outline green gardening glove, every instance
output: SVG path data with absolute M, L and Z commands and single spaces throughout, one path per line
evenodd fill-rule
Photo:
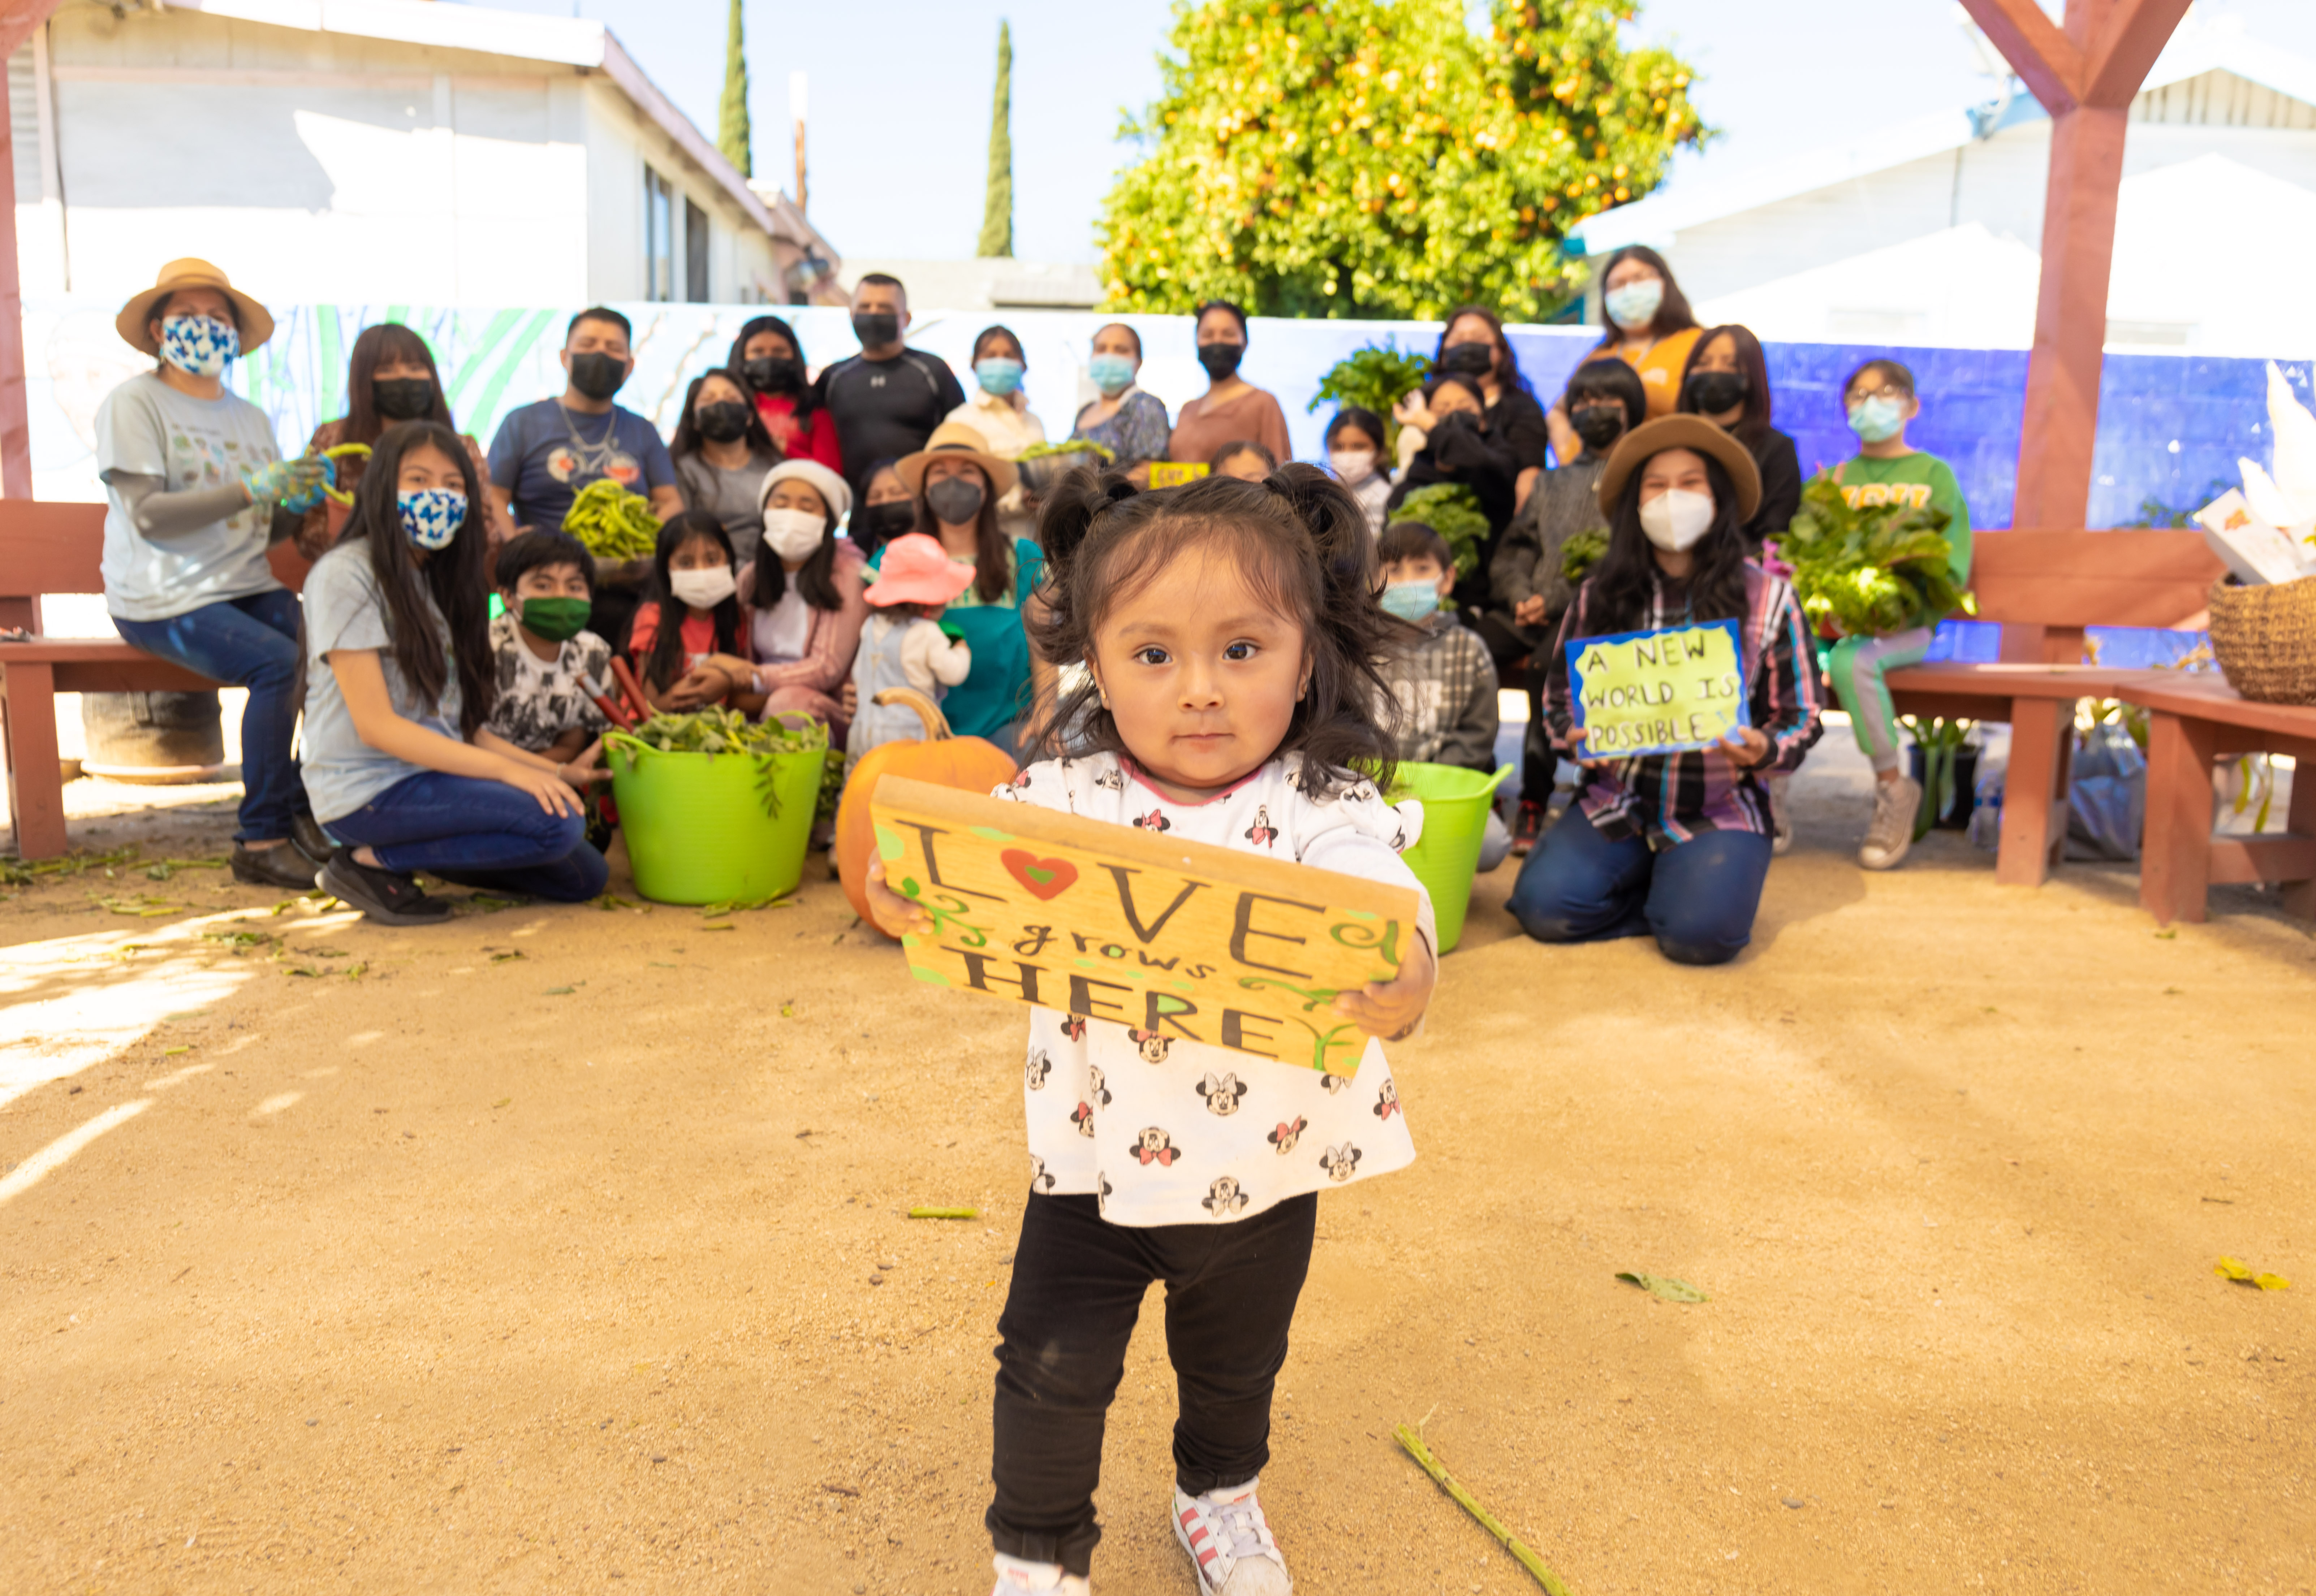
M 254 503 L 274 502 L 279 508 L 295 512 L 309 510 L 323 501 L 323 489 L 332 483 L 334 474 L 328 459 L 311 456 L 291 460 L 279 460 L 243 472 L 242 482 Z

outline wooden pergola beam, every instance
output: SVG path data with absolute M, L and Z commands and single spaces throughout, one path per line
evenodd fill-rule
M 2076 529 L 2087 528 L 2116 210 L 2129 107 L 2190 0 L 2067 0 L 2063 27 L 2054 26 L 2035 0 L 1963 0 L 1964 6 L 2053 118 L 2034 344 L 2029 367 L 2012 523 L 2014 529 Z M 2006 632 L 2006 657 L 2039 657 L 2046 652 L 2042 637 Z
M 25 354 L 16 226 L 13 129 L 4 74 L 0 74 L 0 495 L 12 499 L 32 498 Z M 62 0 L 0 0 L 0 57 L 13 55 L 58 8 Z

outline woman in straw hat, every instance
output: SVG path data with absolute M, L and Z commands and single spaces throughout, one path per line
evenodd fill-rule
M 265 412 L 224 388 L 226 363 L 267 341 L 274 324 L 263 304 L 232 287 L 223 270 L 195 258 L 165 266 L 155 286 L 130 297 L 115 323 L 123 339 L 157 362 L 107 395 L 95 414 L 97 467 L 109 494 L 102 565 L 108 609 L 121 637 L 151 654 L 249 693 L 241 734 L 244 787 L 231 866 L 238 882 L 309 891 L 330 847 L 312 821 L 292 749 L 300 604 L 275 578 L 266 559 L 270 543 L 294 533 L 300 515 L 321 501 L 328 464 L 316 457 L 281 460 Z
M 1545 701 L 1554 744 L 1584 767 L 1573 802 L 1530 853 L 1507 905 L 1530 935 L 1545 942 L 1580 942 L 1652 934 L 1664 955 L 1683 964 L 1722 964 L 1747 944 L 1771 857 L 1774 824 L 1764 776 L 1795 768 L 1822 732 L 1815 667 L 1806 626 L 1789 587 L 1749 558 L 1742 528 L 1758 509 L 1760 479 L 1744 444 L 1702 416 L 1677 415 L 1646 422 L 1617 443 L 1601 470 L 1598 497 L 1611 527 L 1608 548 L 1572 599 L 1551 659 Z M 1723 620 L 1738 622 L 1740 661 L 1750 720 L 1704 749 L 1592 758 L 1572 705 L 1565 644 L 1574 640 Z
M 1043 553 L 1031 539 L 1005 537 L 998 524 L 997 503 L 1019 481 L 1015 466 L 991 452 L 977 429 L 951 421 L 934 430 L 924 449 L 900 459 L 895 469 L 915 499 L 915 530 L 936 538 L 951 559 L 975 566 L 975 580 L 949 606 L 945 619 L 961 633 L 972 653 L 972 671 L 943 700 L 943 711 L 958 735 L 983 737 L 1018 755 L 1024 724 L 1035 705 L 1050 700 L 1051 669 L 1032 657 L 1022 622 L 1043 573 Z

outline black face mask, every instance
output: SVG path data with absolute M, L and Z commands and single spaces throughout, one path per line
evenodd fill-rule
M 699 433 L 711 441 L 727 443 L 740 439 L 747 430 L 749 417 L 748 408 L 738 402 L 720 402 L 699 407 L 695 412 L 695 425 Z
M 856 313 L 851 319 L 857 338 L 864 349 L 886 347 L 897 341 L 901 332 L 898 314 L 888 312 Z
M 1747 375 L 1741 371 L 1697 371 L 1690 374 L 1686 382 L 1686 397 L 1696 412 L 1706 415 L 1719 414 L 1741 403 L 1748 395 L 1750 386 Z
M 912 531 L 915 524 L 915 507 L 911 501 L 896 501 L 864 507 L 854 513 L 853 520 L 862 531 L 869 536 L 874 545 L 879 545 Z
M 426 378 L 396 378 L 393 379 L 372 379 L 371 389 L 373 409 L 379 417 L 390 422 L 405 421 L 429 416 L 433 410 L 435 390 L 433 383 Z
M 570 379 L 573 387 L 591 400 L 604 401 L 610 399 L 623 385 L 628 374 L 628 361 L 599 351 L 572 355 L 570 362 Z
M 960 526 L 972 522 L 980 510 L 985 497 L 985 491 L 980 483 L 959 477 L 949 477 L 931 484 L 925 491 L 926 502 L 936 517 L 945 525 Z
M 1603 452 L 1626 430 L 1622 403 L 1587 406 L 1574 411 L 1571 417 L 1571 423 L 1588 452 L 1596 454 Z
M 1494 350 L 1489 343 L 1467 343 L 1448 346 L 1439 356 L 1437 364 L 1440 372 L 1478 377 L 1492 373 L 1494 364 Z
M 1219 383 L 1237 372 L 1246 350 L 1243 344 L 1225 342 L 1200 344 L 1196 351 L 1198 361 L 1212 381 Z
M 790 357 L 758 357 L 744 361 L 744 373 L 752 386 L 760 392 L 774 394 L 792 394 L 803 386 L 804 368 L 801 361 Z

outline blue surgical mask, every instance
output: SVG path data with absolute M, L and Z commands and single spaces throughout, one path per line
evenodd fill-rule
M 981 389 L 995 396 L 1009 396 L 1019 388 L 1025 368 L 1021 360 L 992 357 L 976 361 L 974 368 Z
M 1088 363 L 1088 376 L 1104 397 L 1114 397 L 1134 383 L 1136 375 L 1136 362 L 1129 357 L 1115 353 L 1096 353 Z
M 396 500 L 402 530 L 415 547 L 436 553 L 451 545 L 468 514 L 468 496 L 454 489 L 431 488 L 398 492 Z
M 209 315 L 188 313 L 167 316 L 163 323 L 159 350 L 166 362 L 190 376 L 207 377 L 220 376 L 227 362 L 239 353 L 237 329 L 231 323 Z
M 1897 400 L 1877 394 L 1849 408 L 1848 413 L 1848 425 L 1863 443 L 1878 443 L 1894 437 L 1902 430 L 1906 420 L 1902 403 Z
M 1378 601 L 1386 612 L 1405 621 L 1421 622 L 1434 614 L 1439 608 L 1440 596 L 1436 581 L 1419 581 L 1389 584 L 1384 590 Z

